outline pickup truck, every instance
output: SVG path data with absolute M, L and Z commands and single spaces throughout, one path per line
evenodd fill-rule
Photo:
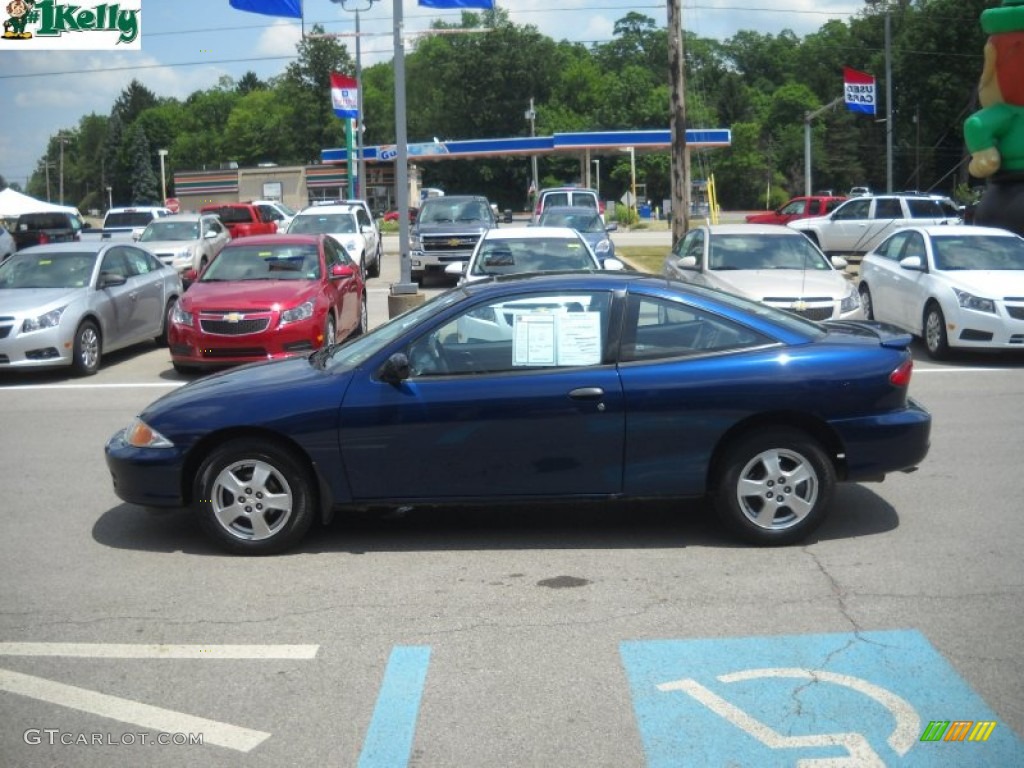
M 86 227 L 78 216 L 73 213 L 60 211 L 48 211 L 50 212 L 24 213 L 18 217 L 11 232 L 16 249 L 20 250 L 30 246 L 79 240 L 81 233 Z
M 746 222 L 754 224 L 769 224 L 784 225 L 794 220 L 811 217 L 827 215 L 847 198 L 843 196 L 832 196 L 817 195 L 794 197 L 779 209 L 762 213 L 746 215 Z
M 110 208 L 105 217 L 102 228 L 94 229 L 87 229 L 81 240 L 137 240 L 151 221 L 172 214 L 169 208 L 154 206 L 133 206 L 127 207 Z
M 248 203 L 222 203 L 203 206 L 200 210 L 201 213 L 211 213 L 217 215 L 230 232 L 232 239 L 255 235 L 275 234 L 278 230 L 276 222 L 264 218 L 258 206 Z
M 411 277 L 417 282 L 421 281 L 426 273 L 443 273 L 447 266 L 454 262 L 468 263 L 477 243 L 486 231 L 498 225 L 487 197 L 470 195 L 446 195 L 442 197 L 430 197 L 422 201 L 410 238 Z

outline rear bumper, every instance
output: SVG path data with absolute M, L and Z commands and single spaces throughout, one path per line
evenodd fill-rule
M 832 426 L 840 437 L 845 448 L 846 481 L 870 480 L 891 472 L 912 471 L 925 459 L 930 447 L 931 415 L 924 407 L 912 399 L 908 399 L 907 405 L 904 409 L 887 413 L 832 422 Z

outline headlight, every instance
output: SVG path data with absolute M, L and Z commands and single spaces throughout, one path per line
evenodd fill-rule
M 174 324 L 192 327 L 194 326 L 194 320 L 192 314 L 184 311 L 179 302 L 175 304 L 171 314 L 171 322 Z
M 146 448 L 174 448 L 173 444 L 158 432 L 154 430 L 139 418 L 135 418 L 126 429 L 124 435 L 124 439 L 126 443 L 135 447 Z
M 312 301 L 307 301 L 301 305 L 292 309 L 281 312 L 280 320 L 281 324 L 285 324 L 308 319 L 312 317 L 314 306 Z
M 358 254 L 362 251 L 362 243 L 354 239 L 352 240 L 346 240 L 342 242 L 346 250 L 353 259 L 356 259 Z
M 420 237 L 414 234 L 410 236 L 410 240 L 409 242 L 410 246 L 410 250 L 421 250 L 421 244 Z
M 841 312 L 848 312 L 856 310 L 860 305 L 860 300 L 857 290 L 850 284 L 847 289 L 847 295 L 842 299 L 840 308 Z
M 604 239 L 596 245 L 595 251 L 597 255 L 605 254 L 611 249 L 611 243 L 609 239 Z
M 173 254 L 173 258 L 177 260 L 192 260 L 193 255 L 193 251 L 191 247 L 186 247 L 179 250 Z
M 50 311 L 34 318 L 28 318 L 23 322 L 22 331 L 24 333 L 31 332 L 58 326 L 61 317 L 67 306 L 65 306 Z
M 977 297 L 966 291 L 954 288 L 955 293 L 960 307 L 976 311 L 996 314 L 995 302 L 990 299 Z

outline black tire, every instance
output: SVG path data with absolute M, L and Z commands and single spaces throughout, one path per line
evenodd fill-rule
M 944 315 L 938 304 L 932 300 L 926 307 L 923 322 L 923 339 L 929 356 L 936 360 L 943 360 L 949 357 L 949 348 Z
M 859 292 L 863 315 L 866 320 L 874 320 L 873 304 L 870 290 L 867 285 L 861 284 L 859 287 Z
M 369 273 L 369 277 L 376 278 L 380 277 L 382 255 L 379 243 L 378 246 L 372 268 Z
M 79 326 L 75 334 L 73 346 L 72 369 L 76 376 L 88 376 L 96 374 L 100 367 L 102 359 L 102 341 L 98 327 L 92 320 L 85 320 Z
M 774 428 L 748 434 L 727 449 L 713 493 L 716 510 L 725 524 L 744 540 L 757 545 L 787 545 L 803 540 L 825 520 L 835 487 L 836 479 L 834 466 L 818 443 L 802 431 L 786 428 Z
M 202 527 L 226 550 L 239 554 L 264 555 L 282 552 L 297 544 L 308 531 L 314 519 L 316 506 L 315 482 L 309 469 L 290 451 L 283 449 L 266 439 L 243 438 L 231 440 L 215 448 L 202 463 L 197 474 L 195 489 L 195 504 Z
M 176 303 L 176 299 L 172 298 L 166 304 L 163 317 L 163 322 L 160 334 L 154 339 L 158 347 L 168 347 L 168 331 L 170 324 L 170 316 Z
M 328 315 L 326 324 L 324 342 L 323 346 L 329 346 L 335 343 L 337 334 L 336 329 L 336 322 L 332 313 L 328 311 Z
M 185 365 L 177 363 L 172 361 L 173 368 L 177 373 L 189 375 L 195 373 L 196 369 L 190 366 Z
M 352 331 L 349 338 L 355 338 L 366 333 L 368 329 L 368 310 L 367 297 L 364 291 L 361 297 L 361 303 L 359 321 L 357 328 Z

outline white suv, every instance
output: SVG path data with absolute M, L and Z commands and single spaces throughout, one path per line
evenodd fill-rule
M 381 257 L 380 237 L 377 229 L 365 208 L 357 204 L 332 204 L 316 204 L 306 208 L 296 214 L 286 230 L 290 234 L 329 234 L 342 244 L 352 260 L 359 264 L 364 277 L 378 277 L 380 273 Z
M 841 204 L 830 215 L 790 221 L 787 226 L 802 232 L 829 256 L 843 254 L 864 254 L 873 248 L 894 230 L 910 225 L 955 224 L 961 222 L 958 208 L 949 198 L 935 195 L 876 195 L 853 198 Z
M 539 192 L 533 218 L 533 223 L 538 224 L 541 215 L 547 208 L 556 206 L 561 207 L 586 207 L 596 210 L 604 223 L 605 205 L 595 190 L 579 187 L 544 188 Z

